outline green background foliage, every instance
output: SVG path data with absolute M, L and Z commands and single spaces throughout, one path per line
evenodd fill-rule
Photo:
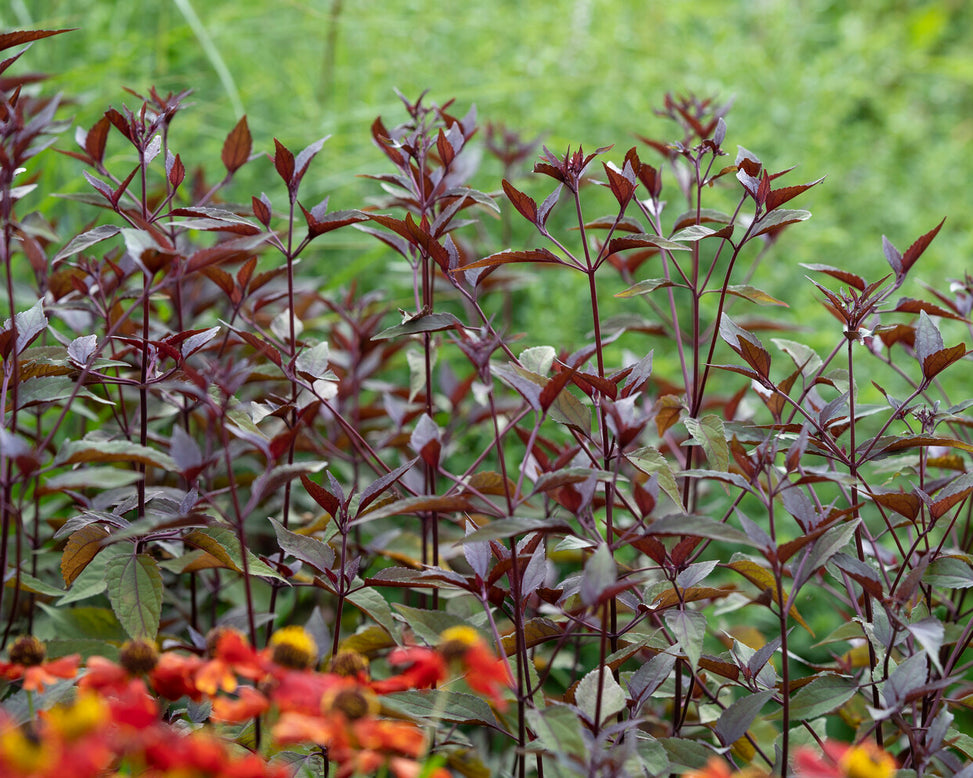
M 354 176 L 382 164 L 366 130 L 377 114 L 396 124 L 402 116 L 394 88 L 413 98 L 426 88 L 437 103 L 455 97 L 460 114 L 474 102 L 483 120 L 501 122 L 531 138 L 540 134 L 554 151 L 583 142 L 586 148 L 615 144 L 618 159 L 640 134 L 665 138 L 670 127 L 652 113 L 666 92 L 694 92 L 735 101 L 727 147 L 743 141 L 772 171 L 799 164 L 787 183 L 828 177 L 802 204 L 815 214 L 798 241 L 787 241 L 758 279 L 769 292 L 788 287 L 791 306 L 816 299 L 811 286 L 800 281 L 799 261 L 851 266 L 872 280 L 887 271 L 879 237 L 884 234 L 902 249 L 946 215 L 948 223 L 922 268 L 926 279 L 962 275 L 973 244 L 968 146 L 973 136 L 973 10 L 960 0 L 931 3 L 881 0 L 847 3 L 778 0 L 630 3 L 613 0 L 552 0 L 540 4 L 498 0 L 448 12 L 430 1 L 197 2 L 181 0 L 144 6 L 105 0 L 19 0 L 0 16 L 2 26 L 79 27 L 77 32 L 48 41 L 44 51 L 59 88 L 82 97 L 75 111 L 78 122 L 89 127 L 109 104 L 136 103 L 123 89 L 194 90 L 197 106 L 181 116 L 173 131 L 176 149 L 199 148 L 199 159 L 217 159 L 219 146 L 242 111 L 247 113 L 257 149 L 271 151 L 274 135 L 297 149 L 323 135 L 333 135 L 304 197 L 331 194 L 334 207 L 352 207 L 377 187 Z M 366 269 L 382 250 L 352 233 L 331 249 L 357 248 L 355 258 L 331 267 L 332 283 L 347 280 L 352 269 Z M 270 164 L 243 173 L 236 192 L 276 188 Z M 498 162 L 485 157 L 479 185 L 495 189 L 501 172 Z M 86 186 L 80 176 L 63 176 L 59 192 Z M 795 280 L 804 287 L 800 297 L 792 293 Z

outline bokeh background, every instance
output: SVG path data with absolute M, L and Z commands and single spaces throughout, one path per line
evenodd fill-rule
M 56 72 L 55 87 L 77 97 L 73 110 L 78 124 L 89 127 L 109 105 L 136 104 L 124 87 L 144 92 L 153 84 L 162 92 L 192 88 L 194 106 L 177 119 L 172 145 L 187 159 L 209 160 L 218 175 L 219 147 L 241 113 L 247 114 L 257 150 L 271 151 L 274 137 L 297 149 L 324 135 L 333 136 L 315 163 L 305 198 L 330 193 L 333 207 L 356 207 L 376 185 L 355 176 L 385 170 L 367 128 L 381 113 L 390 127 L 404 118 L 395 88 L 412 98 L 427 88 L 434 103 L 454 98 L 460 115 L 474 102 L 483 121 L 501 122 L 529 137 L 540 135 L 555 151 L 582 143 L 587 148 L 615 144 L 616 159 L 635 143 L 635 134 L 665 137 L 670 127 L 653 112 L 668 91 L 734 99 L 726 147 L 742 144 L 756 153 L 771 171 L 797 165 L 786 184 L 828 178 L 793 206 L 811 209 L 815 218 L 797 227 L 774 255 L 771 284 L 800 282 L 808 301 L 815 295 L 798 263 L 821 262 L 855 269 L 872 280 L 887 270 L 880 243 L 883 233 L 902 249 L 947 216 L 946 226 L 922 261 L 923 279 L 936 285 L 968 271 L 973 253 L 973 158 L 973 5 L 963 0 L 920 2 L 913 0 L 676 0 L 637 2 L 622 0 L 505 0 L 453 5 L 425 0 L 165 0 L 155 3 L 101 0 L 12 0 L 0 14 L 2 27 L 78 27 L 76 32 L 40 42 L 27 56 L 31 67 Z M 86 184 L 67 159 L 54 167 L 60 191 L 80 191 Z M 498 190 L 500 164 L 486 158 L 476 183 L 486 190 Z M 247 173 L 254 192 L 277 187 L 268 163 Z M 379 250 L 360 235 L 346 238 L 366 252 Z

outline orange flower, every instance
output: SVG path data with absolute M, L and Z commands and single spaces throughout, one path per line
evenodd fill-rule
M 512 678 L 506 661 L 494 655 L 485 642 L 472 627 L 459 626 L 445 630 L 441 635 L 440 651 L 447 660 L 458 663 L 466 673 L 466 682 L 470 689 L 486 696 L 501 712 L 507 708 L 507 701 L 502 695 L 503 690 L 512 687 Z
M 0 661 L 0 676 L 9 680 L 23 680 L 23 690 L 44 692 L 45 685 L 53 684 L 59 679 L 70 679 L 76 676 L 80 662 L 80 656 L 76 654 L 46 662 L 46 649 L 41 641 L 32 636 L 24 636 L 14 642 L 9 651 L 9 662 Z
M 217 628 L 211 632 L 207 639 L 208 651 L 211 658 L 198 669 L 194 676 L 195 687 L 205 695 L 214 696 L 218 690 L 233 692 L 237 687 L 237 675 L 255 680 L 265 675 L 264 664 L 259 654 L 251 647 L 243 634 L 236 630 L 228 628 Z
M 684 775 L 684 778 L 732 778 L 733 774 L 730 767 L 726 761 L 716 756 L 712 756 L 705 767 L 699 770 L 689 772 Z
M 239 688 L 237 698 L 233 699 L 223 696 L 215 697 L 212 703 L 211 719 L 215 721 L 228 722 L 239 722 L 256 717 L 268 710 L 270 704 L 267 698 L 253 687 L 245 686 Z
M 408 665 L 402 673 L 383 680 L 370 682 L 370 688 L 377 693 L 381 694 L 412 689 L 431 688 L 447 678 L 447 670 L 445 662 L 440 654 L 430 649 L 418 647 L 395 648 L 389 655 L 388 660 L 392 666 Z
M 834 741 L 826 741 L 823 745 L 823 757 L 813 749 L 804 747 L 795 750 L 795 762 L 797 775 L 801 778 L 892 778 L 898 769 L 894 758 L 869 740 L 854 746 Z

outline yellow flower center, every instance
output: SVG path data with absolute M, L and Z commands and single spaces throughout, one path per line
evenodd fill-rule
M 472 627 L 462 625 L 446 629 L 440 635 L 439 651 L 447 661 L 453 661 L 461 658 L 469 648 L 481 642 L 481 638 L 478 632 Z
M 308 632 L 302 627 L 294 625 L 281 628 L 274 633 L 270 640 L 273 661 L 281 666 L 296 669 L 307 669 L 317 663 L 318 649 L 317 644 Z
M 895 775 L 897 768 L 894 758 L 871 742 L 867 742 L 852 748 L 841 758 L 840 765 L 846 778 L 891 778 Z

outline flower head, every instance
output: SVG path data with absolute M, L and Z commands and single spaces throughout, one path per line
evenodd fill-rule
M 466 673 L 466 683 L 471 689 L 484 695 L 500 710 L 505 710 L 507 703 L 502 694 L 503 690 L 511 686 L 512 680 L 508 666 L 505 660 L 494 655 L 480 635 L 473 628 L 466 626 L 457 626 L 445 630 L 441 635 L 439 650 L 447 661 L 460 666 Z
M 299 670 L 311 668 L 317 663 L 318 647 L 311 635 L 302 626 L 290 625 L 282 628 L 273 633 L 270 640 L 271 654 L 272 661 L 283 667 Z
M 75 678 L 80 662 L 80 656 L 76 654 L 52 660 L 46 662 L 46 649 L 43 643 L 34 636 L 24 636 L 15 641 L 10 648 L 8 654 L 9 662 L 0 661 L 0 676 L 9 680 L 22 680 L 24 691 L 43 691 L 46 685 L 54 683 L 59 679 Z

